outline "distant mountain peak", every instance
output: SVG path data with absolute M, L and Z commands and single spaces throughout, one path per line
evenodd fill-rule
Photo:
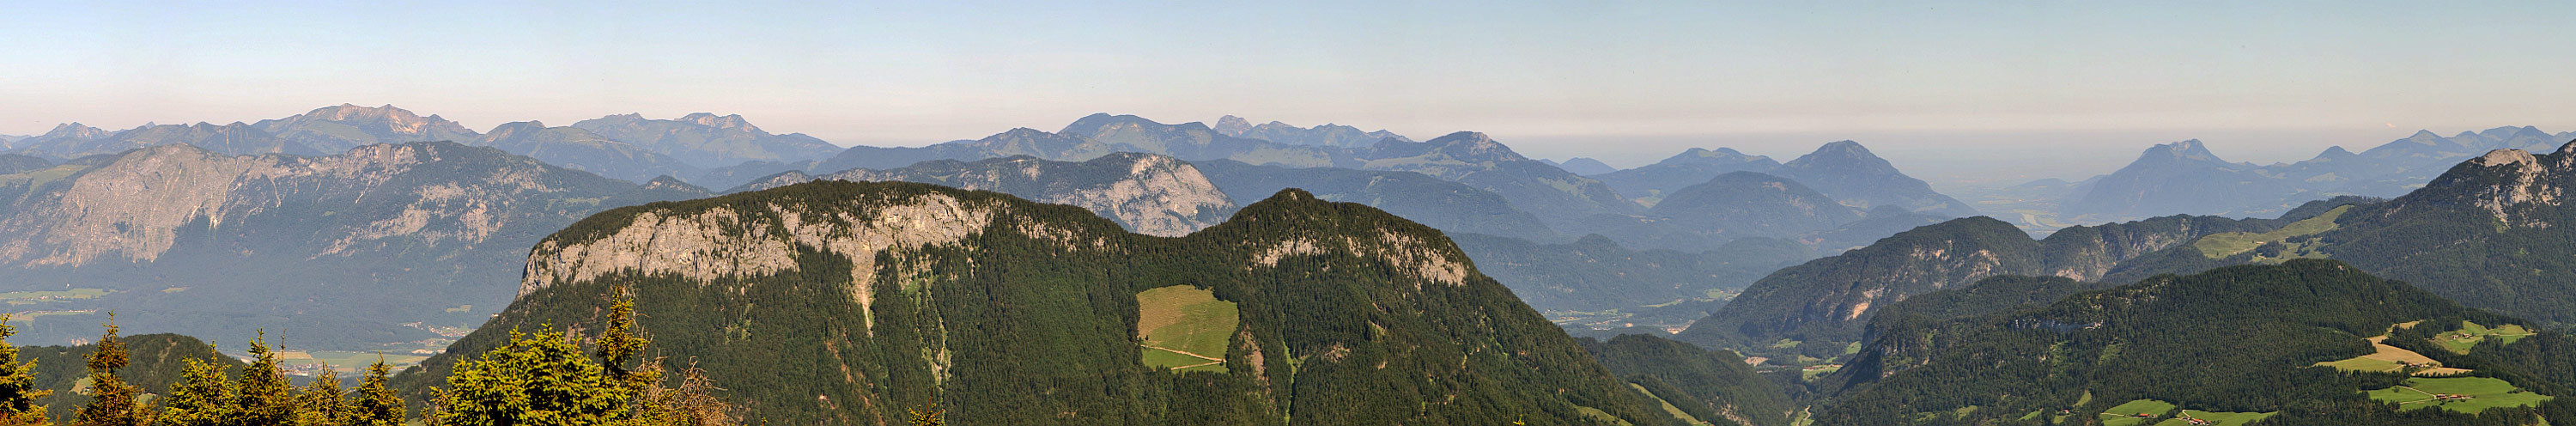
M 1226 115 L 1219 118 L 1216 123 L 1211 129 L 1229 136 L 1240 136 L 1246 131 L 1251 130 L 1254 126 L 1249 121 L 1243 118 L 1231 115 Z
M 2311 161 L 2324 160 L 2329 160 L 2352 157 L 2356 157 L 2359 155 L 2350 151 L 2339 145 L 2330 147 L 2311 160 Z
M 1094 136 L 1102 130 L 1116 126 L 1153 127 L 1172 126 L 1134 115 L 1114 115 L 1106 113 L 1095 113 L 1083 117 L 1069 124 L 1057 133 L 1088 136 Z M 1193 122 L 1181 125 L 1203 127 L 1205 125 Z
M 1560 168 L 1579 175 L 1594 175 L 1615 172 L 1617 169 L 1595 159 L 1586 157 L 1572 157 L 1561 163 L 1555 164 Z
M 109 132 L 99 128 L 87 126 L 77 122 L 60 124 L 38 138 L 57 139 L 65 138 L 86 140 L 91 139 L 96 139 L 108 136 Z
M 750 124 L 741 115 L 733 114 L 719 116 L 712 113 L 701 112 L 685 115 L 678 120 L 723 129 L 741 129 L 753 132 L 763 132 L 758 128 Z
M 1658 162 L 1660 164 L 1712 163 L 1712 160 L 1722 160 L 1726 163 L 1760 162 L 1770 161 L 1769 157 L 1748 155 L 1729 148 L 1721 147 L 1713 150 L 1704 148 L 1693 147 Z M 1865 149 L 1861 151 L 1866 153 Z
M 1892 164 L 1881 158 L 1857 142 L 1849 140 L 1844 140 L 1824 144 L 1814 151 L 1784 164 L 1787 168 L 1806 168 L 1830 165 L 1834 168 L 1847 168 L 1856 167 L 1873 173 L 1890 174 L 1898 174 Z
M 1026 127 L 1017 127 L 985 138 L 989 139 L 1046 137 L 1055 135 L 1055 134 L 1040 130 Z
M 1856 151 L 1859 153 L 1868 154 L 1869 150 L 1864 146 L 1857 142 L 1852 140 L 1839 140 L 1841 141 L 1830 142 L 1823 145 L 1818 149 L 1818 152 L 1824 152 L 1829 150 L 1846 151 Z
M 2189 139 L 2181 141 L 2156 145 L 2147 151 L 2143 156 L 2159 156 L 2197 161 L 2218 162 L 2223 163 L 2225 162 L 2209 151 L 2202 142 L 2196 139 Z

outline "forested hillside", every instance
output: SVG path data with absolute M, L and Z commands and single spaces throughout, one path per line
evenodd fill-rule
M 2229 267 L 2189 276 L 2162 276 L 2132 285 L 2079 293 L 2055 302 L 2028 304 L 2073 283 L 2043 279 L 1993 279 L 1967 294 L 1903 301 L 1871 321 L 1872 341 L 1850 365 L 1820 380 L 1832 403 L 1818 415 L 1819 424 L 2095 424 L 2135 418 L 2267 419 L 2265 425 L 2346 424 L 2535 424 L 2539 415 L 2554 423 L 2576 421 L 2568 356 L 2576 353 L 2576 341 L 2558 332 L 2508 334 L 2444 348 L 2456 336 L 2498 325 L 2518 330 L 2524 320 L 2472 310 L 2400 282 L 2376 278 L 2341 262 L 2293 259 L 2283 264 Z M 2380 352 L 2402 351 L 2429 356 L 2433 370 L 2421 365 L 2380 370 L 2354 364 L 2375 358 L 2373 343 L 2385 341 Z
M 1230 221 L 1180 239 L 1133 235 L 1080 208 L 1030 203 L 999 194 L 906 183 L 825 181 L 708 199 L 617 209 L 581 221 L 537 245 L 518 302 L 453 350 L 400 378 L 414 394 L 465 355 L 498 345 L 509 330 L 596 326 L 615 286 L 631 286 L 642 322 L 660 352 L 683 355 L 730 391 L 723 395 L 771 421 L 798 424 L 881 424 L 901 422 L 901 410 L 937 399 L 957 424 L 1506 424 L 1674 424 L 1680 420 L 1600 366 L 1576 342 L 1480 273 L 1437 231 L 1358 204 L 1326 202 L 1294 189 L 1245 207 Z M 1235 326 L 1202 327 L 1222 354 L 1143 347 L 1142 314 L 1170 310 L 1140 303 L 1139 293 L 1174 286 L 1196 287 L 1235 307 Z

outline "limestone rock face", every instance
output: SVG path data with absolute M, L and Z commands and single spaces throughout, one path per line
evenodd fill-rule
M 857 169 L 816 177 L 791 172 L 765 178 L 739 190 L 755 190 L 779 187 L 814 180 L 873 181 L 904 181 L 935 184 L 965 189 L 1002 192 L 1040 202 L 1081 206 L 1119 223 L 1135 233 L 1169 237 L 1185 235 L 1223 221 L 1236 204 L 1193 165 L 1167 156 L 1131 153 L 1117 153 L 1082 162 L 1049 161 L 1023 155 L 968 163 L 950 160 L 926 162 L 903 168 L 881 170 Z
M 543 235 L 600 210 L 647 202 L 702 197 L 708 192 L 672 180 L 645 186 L 566 169 L 493 149 L 446 142 L 365 145 L 324 156 L 226 154 L 186 144 L 155 145 L 92 162 L 52 166 L 62 177 L 0 183 L 0 281 L 13 289 L 105 288 L 116 295 L 71 303 L 63 309 L 119 310 L 121 323 L 230 341 L 262 328 L 313 345 L 365 345 L 436 337 L 402 323 L 471 324 L 508 300 L 527 249 Z M 28 338 L 47 341 L 95 333 L 90 331 L 38 327 Z

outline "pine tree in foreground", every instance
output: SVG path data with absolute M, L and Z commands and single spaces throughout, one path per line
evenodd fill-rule
M 733 408 L 711 394 L 719 389 L 696 368 L 683 371 L 677 387 L 663 384 L 662 358 L 643 359 L 650 340 L 638 334 L 632 300 L 621 286 L 592 352 L 586 354 L 572 337 L 548 324 L 540 326 L 546 331 L 527 333 L 512 329 L 508 344 L 483 353 L 477 361 L 459 363 L 446 379 L 447 388 L 434 389 L 433 412 L 428 416 L 432 424 L 443 426 L 528 425 L 715 426 L 735 424 Z
M 356 412 L 346 399 L 337 373 L 326 367 L 322 376 L 316 378 L 304 388 L 296 392 L 293 425 L 300 426 L 342 426 L 350 424 Z
M 236 416 L 233 411 L 235 395 L 235 388 L 229 375 L 220 363 L 188 358 L 183 372 L 182 381 L 172 387 L 168 396 L 161 399 L 164 409 L 159 419 L 162 426 L 225 426 Z
M 379 360 L 368 368 L 350 404 L 351 418 L 343 425 L 348 426 L 402 426 L 406 409 L 403 402 L 387 384 L 390 369 L 380 354 Z
M 250 353 L 254 359 L 239 378 L 235 409 L 236 421 L 232 424 L 245 425 L 287 425 L 293 422 L 297 410 L 292 384 L 282 371 L 279 355 L 265 343 L 265 331 L 261 330 L 258 337 L 251 342 Z
M 0 315 L 0 426 L 21 426 L 50 425 L 51 421 L 46 415 L 46 406 L 33 404 L 35 400 L 50 395 L 50 391 L 35 388 L 32 373 L 36 364 L 32 360 L 22 363 L 18 361 L 19 349 L 6 342 L 6 338 L 17 333 L 15 328 L 6 323 L 11 319 L 8 315 Z
M 507 344 L 482 354 L 477 360 L 460 363 L 446 379 L 447 388 L 433 390 L 439 406 L 434 416 L 441 426 L 559 425 L 605 425 L 625 419 L 624 405 L 634 394 L 624 384 L 607 376 L 598 364 L 590 360 L 566 334 L 545 323 L 540 332 L 528 333 L 513 329 Z
M 124 345 L 118 337 L 119 329 L 114 323 L 114 314 L 110 313 L 105 332 L 93 351 L 87 358 L 91 384 L 89 392 L 91 399 L 87 404 L 79 408 L 75 415 L 75 426 L 145 426 L 153 423 L 153 413 L 148 403 L 139 400 L 140 390 L 117 377 L 116 372 L 128 365 L 129 361 Z

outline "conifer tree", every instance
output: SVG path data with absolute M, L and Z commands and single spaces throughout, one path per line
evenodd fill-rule
M 118 336 L 119 330 L 114 323 L 114 314 L 110 313 L 105 332 L 87 359 L 91 384 L 89 394 L 92 399 L 75 413 L 75 426 L 144 426 L 153 423 L 153 413 L 148 403 L 138 400 L 141 390 L 117 377 L 116 372 L 128 365 L 129 361 L 125 348 Z
M 237 416 L 233 410 L 236 394 L 231 378 L 220 363 L 190 358 L 185 360 L 182 382 L 174 386 L 162 404 L 165 408 L 160 417 L 160 424 L 164 426 L 224 426 Z
M 32 373 L 35 367 L 33 359 L 23 363 L 17 362 L 19 350 L 6 342 L 6 338 L 15 334 L 15 327 L 7 324 L 11 318 L 7 315 L 0 315 L 0 426 L 50 425 L 51 421 L 46 416 L 46 406 L 33 404 L 35 400 L 50 395 L 50 391 L 35 388 Z
M 939 405 L 935 396 L 922 407 L 907 409 L 909 424 L 913 426 L 943 426 L 945 409 Z
M 636 393 L 623 382 L 609 377 L 601 366 L 587 356 L 564 332 L 554 330 L 550 323 L 541 332 L 527 333 L 512 329 L 509 343 L 481 354 L 478 360 L 459 363 L 446 379 L 447 388 L 434 390 L 438 408 L 434 414 L 437 424 L 449 426 L 556 425 L 614 425 L 629 419 L 628 405 Z
M 324 375 L 315 379 L 295 395 L 294 426 L 342 426 L 352 424 L 357 414 L 355 408 L 345 397 L 341 382 L 335 372 L 326 367 Z
M 649 365 L 659 363 L 647 362 L 639 368 L 628 367 L 649 344 L 649 340 L 637 335 L 634 314 L 634 303 L 631 297 L 623 296 L 627 291 L 626 286 L 618 286 L 611 295 L 618 300 L 612 302 L 606 328 L 598 339 L 595 354 L 603 363 L 609 377 L 622 383 L 632 390 L 640 392 L 643 388 L 659 381 L 659 370 Z
M 387 384 L 390 369 L 380 354 L 379 360 L 368 368 L 367 372 L 350 403 L 351 419 L 344 424 L 348 426 L 401 426 L 406 415 L 404 403 Z
M 234 414 L 239 425 L 284 425 L 292 422 L 296 408 L 292 393 L 292 385 L 280 368 L 279 356 L 265 342 L 265 331 L 261 330 L 258 337 L 251 342 L 250 354 L 255 358 L 239 378 Z

